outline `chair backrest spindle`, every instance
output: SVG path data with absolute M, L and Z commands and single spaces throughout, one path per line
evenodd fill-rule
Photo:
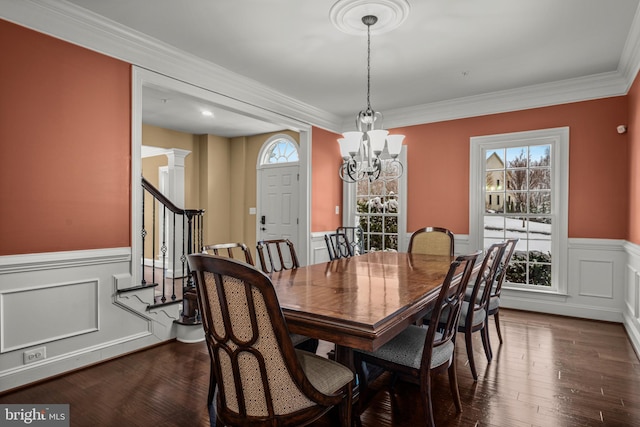
M 261 269 L 266 273 L 274 272 L 299 268 L 300 266 L 293 243 L 287 239 L 273 239 L 271 240 L 262 240 L 257 243 L 257 251 Z

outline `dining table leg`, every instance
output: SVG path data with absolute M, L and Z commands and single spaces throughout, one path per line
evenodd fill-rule
M 336 344 L 335 349 L 335 360 L 340 363 L 348 367 L 355 372 L 355 368 L 353 354 L 353 350 L 352 348 Z

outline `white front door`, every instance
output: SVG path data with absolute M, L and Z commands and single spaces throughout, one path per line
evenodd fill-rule
M 260 200 L 260 212 L 258 212 L 258 240 L 278 239 L 283 238 L 291 240 L 296 248 L 298 247 L 298 240 L 299 184 L 298 175 L 300 167 L 296 164 L 276 167 L 264 167 L 259 170 L 260 178 L 259 196 Z

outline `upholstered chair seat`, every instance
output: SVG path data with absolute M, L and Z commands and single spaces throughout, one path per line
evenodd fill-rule
M 425 424 L 434 427 L 433 408 L 431 396 L 431 374 L 447 370 L 449 375 L 449 383 L 455 406 L 458 411 L 462 410 L 458 388 L 455 359 L 455 343 L 456 331 L 465 290 L 479 252 L 473 254 L 459 257 L 452 262 L 445 278 L 431 314 L 432 325 L 428 327 L 410 325 L 395 337 L 375 351 L 354 351 L 354 362 L 360 383 L 360 394 L 357 410 L 358 416 L 363 412 L 375 391 L 370 389 L 368 374 L 370 368 L 392 372 L 394 377 L 418 383 L 420 387 L 420 394 L 426 417 Z M 445 312 L 444 323 L 437 322 Z

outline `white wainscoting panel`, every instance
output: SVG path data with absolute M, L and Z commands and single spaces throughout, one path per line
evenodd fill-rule
M 313 232 L 311 235 L 311 239 L 310 264 L 314 264 L 326 262 L 330 260 L 324 237 L 326 234 L 335 233 L 335 229 L 331 231 L 321 232 Z
M 605 261 L 581 259 L 578 263 L 578 268 L 579 276 L 578 280 L 579 290 L 579 295 L 588 297 L 609 298 L 613 298 L 614 285 L 614 263 L 610 261 Z
M 92 250 L 4 256 L 0 257 L 0 392 L 155 344 L 175 337 L 175 328 L 170 328 L 172 319 L 167 318 L 166 326 L 147 313 L 128 309 L 118 302 L 115 292 L 115 283 L 128 288 L 127 276 L 131 282 L 131 247 Z M 46 358 L 25 365 L 23 352 L 45 346 Z
M 626 308 L 631 316 L 635 318 L 640 318 L 640 298 L 639 294 L 640 290 L 640 272 L 628 264 L 627 267 L 626 285 L 625 304 Z
M 567 294 L 544 293 L 515 289 L 504 289 L 501 304 L 504 307 L 577 317 L 616 322 L 623 322 L 624 288 L 625 267 L 627 257 L 624 247 L 625 242 L 621 240 L 603 239 L 569 239 L 568 247 L 567 290 Z
M 0 291 L 0 353 L 4 353 L 99 330 L 99 324 L 98 279 L 74 283 L 52 284 L 46 286 L 27 288 L 11 291 Z
M 625 248 L 628 256 L 627 260 L 625 280 L 625 288 L 624 319 L 623 323 L 637 354 L 640 354 L 640 246 L 626 241 Z

